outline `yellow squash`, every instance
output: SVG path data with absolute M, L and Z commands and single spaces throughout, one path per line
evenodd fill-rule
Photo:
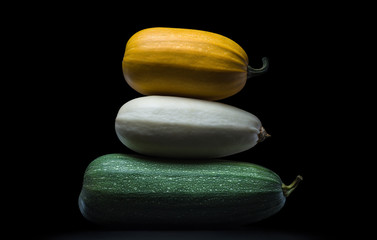
M 124 77 L 129 85 L 138 92 L 145 95 L 169 95 L 204 99 L 209 100 L 217 100 L 226 98 L 235 94 L 243 88 L 246 82 L 247 78 L 257 75 L 266 71 L 268 67 L 268 62 L 266 58 L 263 58 L 263 66 L 259 69 L 255 69 L 248 66 L 248 57 L 244 50 L 235 42 L 221 35 L 205 31 L 197 30 L 173 28 L 149 28 L 140 31 L 133 35 L 129 40 L 126 47 L 122 65 Z

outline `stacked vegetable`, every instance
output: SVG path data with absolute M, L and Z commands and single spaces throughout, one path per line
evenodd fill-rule
M 266 218 L 278 212 L 283 206 L 286 198 L 302 179 L 299 175 L 291 185 L 284 185 L 278 175 L 263 167 L 250 163 L 216 159 L 248 150 L 269 136 L 256 116 L 235 107 L 214 101 L 232 96 L 242 89 L 247 79 L 267 71 L 268 61 L 264 57 L 262 66 L 259 70 L 248 66 L 248 57 L 242 48 L 235 42 L 219 34 L 196 30 L 165 28 L 151 28 L 140 31 L 130 38 L 127 44 L 123 61 L 123 73 L 128 84 L 139 93 L 150 96 L 139 97 L 124 104 L 120 109 L 116 118 L 115 127 L 117 135 L 123 144 L 138 154 L 110 154 L 99 157 L 90 164 L 85 172 L 83 186 L 79 198 L 79 206 L 82 213 L 87 219 L 97 223 L 124 226 L 146 224 L 158 225 L 163 224 L 184 225 L 235 224 L 246 224 Z

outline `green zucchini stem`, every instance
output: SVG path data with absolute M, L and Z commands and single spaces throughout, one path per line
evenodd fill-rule
M 262 59 L 262 63 L 263 63 L 262 67 L 257 69 L 253 68 L 249 65 L 248 64 L 247 73 L 247 79 L 251 78 L 252 77 L 257 76 L 261 74 L 266 72 L 267 71 L 269 67 L 269 63 L 268 58 L 264 57 Z
M 298 175 L 294 181 L 289 185 L 288 186 L 283 183 L 282 186 L 283 193 L 285 197 L 288 197 L 291 193 L 292 192 L 295 190 L 298 185 L 303 179 L 303 177 L 299 175 Z
M 257 140 L 258 144 L 260 142 L 262 142 L 267 138 L 271 137 L 271 135 L 267 133 L 265 129 L 262 127 L 260 129 L 260 133 L 258 135 L 258 142 Z

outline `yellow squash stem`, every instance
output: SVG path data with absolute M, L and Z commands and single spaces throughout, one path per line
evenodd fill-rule
M 294 181 L 289 185 L 285 185 L 283 182 L 282 187 L 282 188 L 284 196 L 287 197 L 295 190 L 298 185 L 303 179 L 303 177 L 299 175 L 298 175 Z
M 247 79 L 249 79 L 255 76 L 257 76 L 261 74 L 266 72 L 267 71 L 269 67 L 269 63 L 268 58 L 264 57 L 262 59 L 262 63 L 263 63 L 262 67 L 258 69 L 253 68 L 249 65 L 248 64 L 247 73 Z

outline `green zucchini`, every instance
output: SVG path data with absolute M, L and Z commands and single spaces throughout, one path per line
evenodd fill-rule
M 95 159 L 87 168 L 84 175 L 83 185 L 79 198 L 79 208 L 84 217 L 91 221 L 99 224 L 123 226 L 141 225 L 177 225 L 246 224 L 264 219 L 276 213 L 283 207 L 286 198 L 301 179 L 300 175 L 290 186 L 283 185 L 277 174 L 263 167 L 250 163 L 221 160 L 198 160 L 194 162 L 186 160 L 166 160 L 136 155 L 116 154 L 108 154 Z

